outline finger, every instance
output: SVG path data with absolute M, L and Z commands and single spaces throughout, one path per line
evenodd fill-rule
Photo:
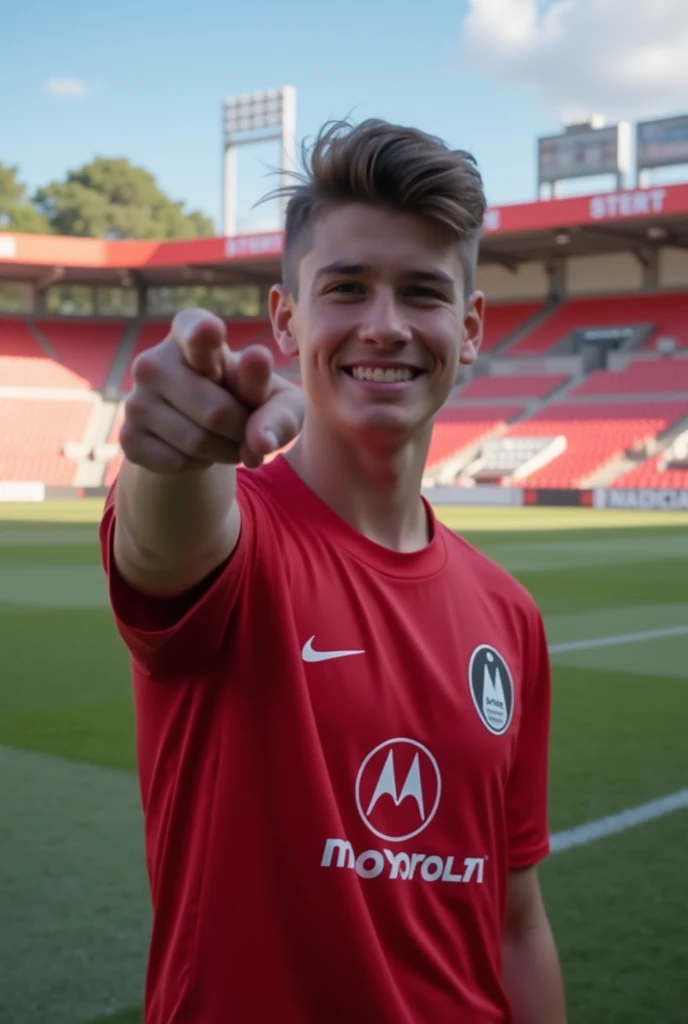
M 201 471 L 207 468 L 207 464 L 184 454 L 157 437 L 142 430 L 138 430 L 128 437 L 123 426 L 120 442 L 125 456 L 130 462 L 139 465 L 152 472 L 165 475 L 175 475 L 197 471 Z
M 250 455 L 261 460 L 266 455 L 278 451 L 297 437 L 302 427 L 304 406 L 302 391 L 298 388 L 287 385 L 274 392 L 264 405 L 254 411 L 249 417 L 245 428 L 244 441 L 241 450 L 242 458 L 246 463 L 246 456 Z
M 140 410 L 128 408 L 129 420 L 138 425 L 140 429 L 156 437 L 183 454 L 208 465 L 216 463 L 235 464 L 239 463 L 239 444 L 222 437 L 198 425 L 179 411 L 154 395 L 150 400 L 142 404 Z
M 255 345 L 247 348 L 238 353 L 233 353 L 230 364 L 225 373 L 224 384 L 244 405 L 251 409 L 261 406 L 268 398 L 271 392 L 274 363 L 272 355 L 267 347 Z
M 152 360 L 140 365 L 137 371 L 137 386 L 128 399 L 128 407 L 144 412 L 143 406 L 155 402 L 159 396 L 198 426 L 231 441 L 238 441 L 242 439 L 249 412 L 245 406 L 223 387 L 201 376 L 189 368 L 181 359 L 163 367 L 156 360 Z
M 214 381 L 221 381 L 225 368 L 224 350 L 229 351 L 226 341 L 226 328 L 224 322 L 218 317 L 207 311 L 199 309 L 185 309 L 177 313 L 172 322 L 171 334 L 179 346 L 186 364 L 197 373 Z

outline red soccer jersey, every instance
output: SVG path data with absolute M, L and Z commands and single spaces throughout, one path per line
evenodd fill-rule
M 109 499 L 100 532 L 114 613 L 133 660 L 138 756 L 153 914 L 146 1000 L 146 1024 L 507 1024 L 511 1017 L 501 981 L 501 942 L 508 870 L 534 864 L 548 853 L 546 814 L 549 666 L 542 623 L 533 601 L 515 580 L 432 518 L 433 540 L 417 554 L 396 553 L 371 542 L 346 525 L 304 485 L 282 457 L 256 472 L 238 471 L 242 534 L 231 560 L 185 602 L 149 601 L 126 587 L 110 559 L 114 509 Z

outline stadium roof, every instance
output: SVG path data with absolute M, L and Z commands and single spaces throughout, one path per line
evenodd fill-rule
M 279 277 L 283 235 L 279 232 L 178 241 L 156 241 L 110 240 L 0 233 L 0 279 L 30 281 L 44 287 L 53 282 L 111 285 L 139 282 L 149 286 L 205 284 L 271 283 Z M 526 260 L 547 260 L 560 255 L 585 255 L 635 251 L 662 246 L 688 247 L 688 184 L 677 184 L 488 208 L 480 261 L 513 267 Z

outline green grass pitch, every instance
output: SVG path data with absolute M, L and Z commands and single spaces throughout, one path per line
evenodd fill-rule
M 135 773 L 128 661 L 109 617 L 96 537 L 99 503 L 87 502 L 0 507 L 0 779 L 0 1022 L 15 1024 L 139 1024 L 149 916 L 142 844 L 142 824 Z M 688 844 L 688 811 L 682 810 L 625 832 L 552 856 L 542 869 L 543 884 L 564 968 L 571 1024 L 687 1024 L 688 906 L 685 867 Z M 442 518 L 513 572 L 531 590 L 544 613 L 551 645 L 688 624 L 688 515 L 535 508 L 531 509 L 443 509 Z M 555 689 L 552 746 L 551 825 L 556 832 L 688 787 L 688 634 L 634 643 L 584 648 L 553 655 Z

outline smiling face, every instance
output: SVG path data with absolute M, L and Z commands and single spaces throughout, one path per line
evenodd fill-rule
M 424 431 L 453 388 L 459 365 L 475 361 L 481 338 L 484 299 L 479 292 L 466 297 L 463 271 L 456 236 L 445 227 L 417 216 L 365 204 L 351 203 L 328 208 L 314 223 L 310 247 L 300 259 L 298 270 L 298 298 L 281 285 L 271 291 L 271 313 L 275 335 L 283 351 L 299 354 L 303 387 L 308 403 L 307 421 L 314 415 L 339 433 L 357 436 L 381 432 L 400 444 Z

